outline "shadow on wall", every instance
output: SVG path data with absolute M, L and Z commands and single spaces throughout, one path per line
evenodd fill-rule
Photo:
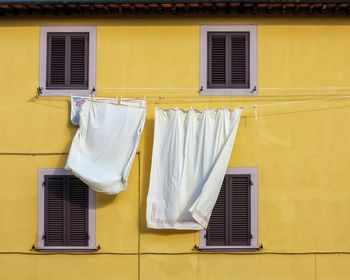
M 152 154 L 153 143 L 154 127 L 154 118 L 150 119 L 146 119 L 143 135 L 144 139 L 142 150 L 140 154 L 140 165 L 139 167 L 141 172 L 141 176 L 140 181 L 141 179 L 140 202 L 140 208 L 139 227 L 140 233 L 146 233 L 152 230 L 147 228 L 146 216 L 147 196 L 149 187 L 151 166 Z
M 96 209 L 101 208 L 103 208 L 107 206 L 112 203 L 119 203 L 117 202 L 118 198 L 118 195 L 109 195 L 101 193 L 96 192 Z

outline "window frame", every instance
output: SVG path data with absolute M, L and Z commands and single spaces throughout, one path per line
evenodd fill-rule
M 201 25 L 200 28 L 200 95 L 207 96 L 258 96 L 257 75 L 257 46 L 256 25 Z M 249 66 L 250 88 L 208 88 L 208 32 L 249 32 Z
M 254 251 L 260 248 L 258 244 L 258 173 L 257 168 L 228 168 L 225 175 L 250 175 L 251 177 L 252 185 L 250 189 L 251 191 L 251 221 L 251 233 L 253 237 L 251 240 L 251 245 L 247 246 L 210 246 L 206 245 L 206 230 L 204 229 L 200 231 L 200 241 L 199 250 L 206 251 Z
M 35 248 L 40 251 L 94 251 L 97 249 L 96 242 L 96 217 L 95 213 L 96 205 L 96 193 L 89 187 L 89 206 L 88 213 L 89 233 L 89 237 L 88 246 L 46 246 L 42 237 L 43 237 L 45 230 L 45 204 L 45 188 L 44 184 L 45 180 L 45 175 L 61 175 L 65 176 L 73 174 L 66 170 L 62 168 L 39 168 L 38 171 L 38 220 L 37 243 Z
M 40 60 L 39 79 L 39 86 L 41 90 L 41 95 L 46 96 L 72 96 L 70 95 L 79 96 L 88 96 L 94 93 L 93 89 L 94 89 L 96 82 L 96 26 L 41 26 L 40 31 L 40 51 L 39 56 Z M 48 33 L 89 33 L 88 61 L 88 89 L 76 89 L 72 88 L 68 89 L 47 89 L 46 85 L 47 79 L 47 60 L 48 46 L 47 41 Z

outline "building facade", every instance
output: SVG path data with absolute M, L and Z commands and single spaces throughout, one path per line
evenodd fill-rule
M 2 191 L 0 198 L 1 212 L 0 279 L 318 279 L 348 279 L 350 274 L 349 210 L 350 190 L 347 178 L 350 154 L 348 145 L 350 109 L 349 62 L 350 26 L 348 1 L 325 3 L 321 1 L 313 3 L 242 1 L 238 3 L 201 3 L 189 2 L 119 3 L 115 1 L 53 1 L 26 3 L 31 1 L 0 1 L 0 84 L 2 90 L 0 108 L 1 121 L 0 172 Z M 215 250 L 201 250 L 206 244 L 204 231 L 148 230 L 146 223 L 146 202 L 151 164 L 154 123 L 154 111 L 157 106 L 162 108 L 203 109 L 244 107 L 234 148 L 228 167 L 228 174 L 250 174 L 253 179 L 249 225 L 253 228 L 250 246 L 225 245 Z M 66 175 L 64 168 L 72 139 L 77 129 L 70 121 L 70 97 L 71 93 L 85 95 L 94 94 L 98 97 L 147 97 L 147 117 L 126 190 L 114 197 L 90 191 L 87 243 L 60 243 L 55 250 L 45 245 L 45 195 L 42 191 L 45 175 Z M 61 62 L 60 42 L 53 33 L 69 44 L 71 54 L 77 45 L 78 53 L 69 73 L 59 71 Z M 240 54 L 247 59 L 235 68 L 230 63 L 223 74 L 214 67 L 227 58 L 220 57 L 220 43 L 233 53 Z M 236 35 L 243 40 L 242 50 L 232 43 Z M 57 57 L 49 55 L 56 43 Z M 63 250 L 72 245 L 80 247 L 75 250 Z M 242 75 L 234 81 L 236 70 Z M 82 72 L 79 62 L 86 65 Z

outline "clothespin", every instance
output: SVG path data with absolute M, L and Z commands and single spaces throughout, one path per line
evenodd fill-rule
M 254 113 L 254 119 L 257 120 L 258 114 L 258 110 L 257 105 L 253 105 Z

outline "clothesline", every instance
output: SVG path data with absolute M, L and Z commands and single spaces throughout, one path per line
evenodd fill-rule
M 347 96 L 339 96 L 320 98 L 315 99 L 299 100 L 293 101 L 279 102 L 263 104 L 255 104 L 248 106 L 240 106 L 243 108 L 249 108 L 254 107 L 252 108 L 258 107 L 262 107 L 277 106 L 294 104 L 307 103 L 311 103 L 316 102 L 329 100 L 344 99 L 350 98 L 350 95 L 345 95 Z
M 246 105 L 236 106 L 236 108 L 245 109 L 254 109 L 254 119 L 257 120 L 258 116 L 258 107 L 262 107 L 283 106 L 310 103 L 325 101 L 329 100 L 346 99 L 350 98 L 350 94 L 345 96 L 336 96 L 320 98 L 303 100 L 288 101 L 280 102 L 268 103 L 258 104 Z M 144 101 L 145 103 L 151 99 L 155 99 L 159 101 L 169 99 L 164 97 L 158 96 L 160 97 L 155 97 L 133 98 L 127 98 L 123 99 L 123 97 L 118 98 L 118 97 L 115 98 L 115 102 L 108 102 L 112 104 L 116 104 L 123 103 L 124 100 L 131 101 Z M 112 101 L 114 98 L 97 98 L 93 96 L 83 97 L 95 102 L 105 102 L 102 100 Z M 203 103 L 203 99 L 197 97 L 196 102 L 199 98 Z M 230 100 L 227 102 L 236 102 L 238 101 Z M 189 111 L 185 109 L 179 109 L 183 111 Z M 179 110 L 178 106 L 174 109 Z M 195 109 L 196 112 L 201 110 Z M 191 106 L 190 110 L 194 110 Z M 223 101 L 226 102 L 228 101 Z
M 345 91 L 346 92 L 350 91 L 350 86 L 348 87 L 307 87 L 301 88 L 303 87 L 295 88 L 267 88 L 259 87 L 259 91 L 268 92 L 323 92 L 337 92 L 335 91 L 341 92 Z M 121 90 L 125 91 L 132 90 L 132 91 L 139 90 L 157 90 L 155 91 L 162 90 L 194 90 L 201 91 L 201 88 L 197 87 L 98 87 L 94 89 L 100 91 L 112 91 L 116 90 L 117 91 Z
M 111 100 L 115 99 L 120 101 L 125 100 L 131 101 L 135 100 L 143 100 L 147 103 L 153 103 L 158 104 L 163 101 L 177 101 L 180 103 L 199 103 L 212 102 L 235 103 L 242 102 L 237 100 L 232 96 L 209 96 L 205 97 L 201 96 L 197 97 L 186 97 L 182 96 L 170 97 L 166 96 L 148 97 L 136 97 L 132 98 L 128 97 L 123 98 L 122 96 L 110 97 L 98 97 L 91 95 L 87 97 L 82 96 L 82 98 L 87 98 L 95 102 L 102 102 L 105 100 Z M 329 101 L 341 99 L 350 99 L 350 95 L 335 95 L 326 97 L 319 98 L 287 101 L 267 103 L 257 103 L 249 105 L 242 105 L 234 106 L 244 109 L 254 109 L 256 112 L 258 107 L 266 107 L 279 106 L 294 105 L 298 104 L 320 102 L 325 101 Z M 251 102 L 248 97 L 244 102 Z M 67 94 L 66 96 L 72 96 Z M 39 97 L 44 97 L 43 95 Z
M 312 99 L 301 100 L 289 101 L 280 102 L 268 103 L 254 104 L 250 105 L 246 105 L 236 106 L 243 109 L 252 108 L 254 109 L 258 107 L 282 106 L 294 104 L 309 103 L 324 101 L 330 100 L 345 99 L 349 99 L 350 95 L 346 95 L 344 96 L 336 96 L 320 98 Z M 134 100 L 143 100 L 148 101 L 153 99 L 154 100 L 161 101 L 174 99 L 172 98 L 158 96 L 160 97 L 155 97 L 133 98 L 124 98 L 129 101 Z M 97 102 L 104 99 L 113 99 L 111 98 L 101 98 L 91 97 L 89 98 L 93 101 L 97 101 Z M 204 99 L 200 98 L 195 98 L 192 100 L 196 101 L 205 102 Z M 221 100 L 221 102 L 238 102 L 235 100 Z M 120 100 L 123 100 L 123 97 L 121 95 Z

